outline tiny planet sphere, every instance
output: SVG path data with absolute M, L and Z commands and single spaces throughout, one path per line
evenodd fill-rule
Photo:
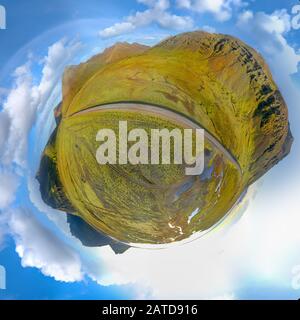
M 161 246 L 188 240 L 208 231 L 222 221 L 239 200 L 248 186 L 258 179 L 289 153 L 293 140 L 289 127 L 287 107 L 263 58 L 253 49 L 238 39 L 225 35 L 195 31 L 171 37 L 152 47 L 136 44 L 118 43 L 84 63 L 66 68 L 62 82 L 63 100 L 54 112 L 57 125 L 42 155 L 37 177 L 44 202 L 54 208 L 78 217 L 91 228 L 114 241 L 124 243 L 125 247 L 115 247 L 122 251 L 127 249 L 127 245 L 142 246 Z M 180 130 L 200 128 L 204 130 L 204 144 L 203 149 L 204 168 L 199 175 L 185 175 L 186 164 L 119 163 L 100 165 L 96 157 L 99 142 L 96 138 L 99 130 L 106 128 L 118 133 L 120 121 L 126 121 L 129 130 L 142 127 L 148 134 L 153 129 L 163 128 Z M 75 218 L 72 225 L 75 233 L 82 234 L 81 226 Z M 89 239 L 84 241 L 92 244 L 104 241 L 98 238 L 93 233 L 93 241 Z M 115 143 L 121 142 L 117 135 Z M 144 150 L 150 149 L 150 144 Z

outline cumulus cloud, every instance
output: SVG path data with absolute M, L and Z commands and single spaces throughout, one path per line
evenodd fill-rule
M 49 230 L 38 222 L 31 213 L 25 210 L 17 209 L 9 212 L 8 225 L 11 233 L 16 243 L 16 251 L 21 259 L 22 267 L 34 267 L 39 268 L 44 275 L 53 277 L 55 280 L 69 282 L 80 281 L 83 277 L 81 270 L 81 264 L 79 256 L 68 246 L 58 238 Z
M 274 72 L 280 73 L 283 75 L 289 75 L 298 72 L 298 65 L 300 61 L 300 54 L 290 45 L 288 43 L 285 36 L 291 29 L 291 17 L 285 9 L 275 11 L 271 14 L 267 14 L 263 12 L 258 12 L 254 13 L 248 10 L 240 14 L 237 22 L 237 26 L 255 41 L 257 47 L 266 54 L 272 56 L 271 63 L 275 65 Z
M 6 171 L 0 171 L 0 209 L 4 209 L 8 207 L 15 199 L 15 194 L 17 189 L 19 185 L 18 177 L 14 174 L 10 172 Z
M 23 266 L 37 267 L 46 275 L 51 276 L 60 281 L 78 281 L 82 279 L 80 259 L 71 248 L 66 245 L 38 222 L 28 211 L 14 210 L 10 209 L 15 199 L 20 180 L 20 175 L 30 175 L 29 169 L 26 164 L 29 134 L 36 119 L 37 113 L 41 114 L 53 91 L 60 81 L 64 68 L 74 56 L 81 46 L 79 42 L 69 42 L 63 39 L 48 47 L 48 53 L 41 61 L 42 68 L 40 80 L 35 79 L 32 69 L 33 61 L 29 58 L 27 62 L 14 70 L 12 89 L 1 90 L 1 96 L 5 97 L 2 103 L 3 107 L 0 113 L 0 215 L 0 242 L 2 241 L 5 233 L 12 233 L 16 243 L 16 250 L 21 258 Z
M 216 33 L 216 29 L 215 28 L 208 25 L 205 25 L 201 28 L 205 31 L 211 33 Z
M 10 119 L 6 112 L 0 112 L 0 157 L 2 153 L 4 145 L 7 140 L 8 135 L 9 131 L 10 123 Z
M 40 185 L 38 181 L 37 181 L 35 177 L 29 177 L 28 180 L 27 186 L 29 194 L 30 199 L 33 205 L 41 212 L 47 215 L 47 217 L 57 225 L 61 231 L 62 231 L 66 234 L 70 234 L 70 228 L 68 223 L 67 222 L 67 215 L 58 210 L 52 208 L 45 203 L 42 199 L 40 189 Z
M 20 166 L 24 166 L 25 162 L 24 156 L 25 156 L 27 144 L 27 136 L 33 122 L 35 114 L 35 101 L 32 92 L 32 78 L 28 63 L 16 69 L 15 74 L 14 72 L 15 85 L 8 95 L 3 107 L 4 113 L 9 117 L 10 125 L 8 133 L 7 143 L 5 147 L 5 152 L 3 156 L 3 163 L 8 164 L 13 162 Z
M 240 8 L 247 5 L 247 3 L 240 0 L 177 0 L 177 5 L 179 8 L 183 8 L 201 13 L 210 13 L 214 15 L 216 19 L 220 21 L 224 21 L 229 20 L 232 16 L 233 10 L 236 8 Z
M 259 33 L 255 35 L 257 39 L 261 38 L 263 32 L 264 33 L 269 35 L 268 38 L 272 37 L 276 40 L 280 42 L 280 37 L 291 30 L 291 18 L 286 9 L 282 9 L 284 10 L 279 10 L 275 11 L 271 14 L 267 14 L 263 12 L 259 12 L 255 13 L 249 10 L 245 11 L 239 15 L 237 25 L 245 30 L 249 30 L 249 32 L 256 31 Z M 263 39 L 261 39 L 260 42 L 261 44 Z
M 133 31 L 136 27 L 132 22 L 126 21 L 128 22 L 125 22 L 117 23 L 110 27 L 108 27 L 103 30 L 102 30 L 99 32 L 100 36 L 104 37 L 106 38 L 115 36 Z
M 34 95 L 38 97 L 38 108 L 40 109 L 48 98 L 53 88 L 61 78 L 63 72 L 65 67 L 70 61 L 78 51 L 81 47 L 81 42 L 69 42 L 68 43 L 66 39 L 62 39 L 49 47 L 47 56 L 43 59 L 44 66 L 42 72 L 42 77 L 39 85 L 33 88 Z
M 13 75 L 14 81 L 13 88 L 8 92 L 7 97 L 3 105 L 3 110 L 0 114 L 0 120 L 4 125 L 1 130 L 3 131 L 3 136 L 0 141 L 0 147 L 3 151 L 5 140 L 5 151 L 2 157 L 2 162 L 6 165 L 13 163 L 23 168 L 26 166 L 27 138 L 30 130 L 34 122 L 37 111 L 41 109 L 51 93 L 52 88 L 56 85 L 65 65 L 80 47 L 80 43 L 68 43 L 63 39 L 49 47 L 48 54 L 44 59 L 43 64 L 42 77 L 38 85 L 35 85 L 31 69 L 31 60 L 16 69 Z
M 8 233 L 8 229 L 6 224 L 7 218 L 7 213 L 4 211 L 0 210 L 0 251 L 3 248 L 4 240 L 7 233 Z
M 186 16 L 181 16 L 173 14 L 168 11 L 170 8 L 170 4 L 169 0 L 138 0 L 138 2 L 148 6 L 148 9 L 144 11 L 139 11 L 132 15 L 127 17 L 124 22 L 117 23 L 111 26 L 100 31 L 99 34 L 102 37 L 106 38 L 111 37 L 130 32 L 134 30 L 139 27 L 144 27 L 152 23 L 156 23 L 160 26 L 164 28 L 171 29 L 176 29 L 178 30 L 191 28 L 193 26 L 193 22 L 191 18 Z

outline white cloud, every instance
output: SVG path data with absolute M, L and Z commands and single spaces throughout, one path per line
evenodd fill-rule
M 51 45 L 48 50 L 48 55 L 44 59 L 44 66 L 42 72 L 42 78 L 38 86 L 33 88 L 33 91 L 38 98 L 39 98 L 38 103 L 39 101 L 38 108 L 43 107 L 43 103 L 47 100 L 51 91 L 60 79 L 65 67 L 70 61 L 78 51 L 81 47 L 81 42 L 67 42 L 65 38 Z
M 191 9 L 192 5 L 192 0 L 177 0 L 176 2 L 178 7 L 180 8 Z
M 286 10 L 278 10 L 269 15 L 263 12 L 254 13 L 251 11 L 246 11 L 241 14 L 238 19 L 237 26 L 246 33 L 248 37 L 252 38 L 255 42 L 257 47 L 266 54 L 272 56 L 269 62 L 275 66 L 274 71 L 283 75 L 289 75 L 298 72 L 298 64 L 300 61 L 300 56 L 292 46 L 290 46 L 284 36 L 291 30 L 291 18 Z
M 49 220 L 53 221 L 59 228 L 62 231 L 66 234 L 70 234 L 70 228 L 68 223 L 67 222 L 67 218 L 66 214 L 61 212 L 61 211 L 54 209 L 47 205 L 42 199 L 40 189 L 40 185 L 36 178 L 32 176 L 31 176 L 27 179 L 28 183 L 27 186 L 29 194 L 30 199 L 32 203 L 40 212 L 45 214 L 48 216 Z
M 31 68 L 33 61 L 29 61 L 16 69 L 13 75 L 13 88 L 2 93 L 6 96 L 0 116 L 0 157 L 1 161 L 0 172 L 0 206 L 2 210 L 0 218 L 0 243 L 6 233 L 12 233 L 16 243 L 16 250 L 21 258 L 23 266 L 37 267 L 46 275 L 51 276 L 60 281 L 78 281 L 82 279 L 81 264 L 79 257 L 74 251 L 39 223 L 32 215 L 25 211 L 9 209 L 14 201 L 19 184 L 20 174 L 25 175 L 29 174 L 29 169 L 26 164 L 28 139 L 30 130 L 35 122 L 37 115 L 41 115 L 45 106 L 48 102 L 56 87 L 60 85 L 60 81 L 64 68 L 68 64 L 80 47 L 80 42 L 68 42 L 63 39 L 49 47 L 47 56 L 41 61 L 42 67 L 42 75 L 40 81 L 36 82 L 32 73 Z
M 0 210 L 0 250 L 2 249 L 5 237 L 8 232 L 6 223 L 7 219 L 7 213 Z
M 81 271 L 81 264 L 79 256 L 68 246 L 55 236 L 51 231 L 47 229 L 36 220 L 32 214 L 24 210 L 14 210 L 9 212 L 8 225 L 16 244 L 16 251 L 21 259 L 22 267 L 34 267 L 39 268 L 44 275 L 50 276 L 59 281 L 70 282 L 79 281 L 83 279 L 83 275 Z
M 14 174 L 10 172 L 6 171 L 0 171 L 0 209 L 4 209 L 10 206 L 15 199 L 15 194 L 18 188 L 19 184 L 18 177 Z
M 2 153 L 4 145 L 7 140 L 8 134 L 9 134 L 10 120 L 8 115 L 4 112 L 0 112 L 0 157 Z
M 240 8 L 248 4 L 240 0 L 177 0 L 177 5 L 179 8 L 183 8 L 187 9 L 201 13 L 210 13 L 214 15 L 216 19 L 220 21 L 224 21 L 229 20 L 232 16 L 233 10 L 236 8 Z
M 27 145 L 27 136 L 35 117 L 35 100 L 32 94 L 32 78 L 28 64 L 26 64 L 21 67 L 17 68 L 14 74 L 15 81 L 15 85 L 8 95 L 7 99 L 3 107 L 4 113 L 9 116 L 10 122 L 9 134 L 3 157 L 3 163 L 8 164 L 14 162 L 20 166 L 25 166 L 25 161 L 24 156 L 25 156 Z
M 235 300 L 236 298 L 234 294 L 235 293 L 224 293 L 223 295 L 214 297 L 212 300 Z
M 39 110 L 47 100 L 52 90 L 57 83 L 63 71 L 64 67 L 70 59 L 80 47 L 80 43 L 68 43 L 64 40 L 61 40 L 49 47 L 48 53 L 43 62 L 44 64 L 42 72 L 42 77 L 38 85 L 34 84 L 33 78 L 30 67 L 30 61 L 16 69 L 13 75 L 14 79 L 14 86 L 9 92 L 6 100 L 3 105 L 3 110 L 0 114 L 0 119 L 9 119 L 6 124 L 4 135 L 6 141 L 4 154 L 2 156 L 2 162 L 6 165 L 14 163 L 23 168 L 26 166 L 27 138 L 30 130 L 34 122 L 37 110 Z M 3 141 L 0 141 L 0 146 L 3 150 Z M 9 129 L 6 127 L 9 122 Z
M 269 15 L 263 12 L 258 12 L 254 14 L 251 10 L 247 10 L 240 14 L 238 20 L 238 26 L 243 28 L 250 27 L 249 24 L 251 24 L 252 28 L 256 28 L 267 33 L 276 35 L 277 34 L 283 35 L 285 33 L 291 31 L 291 18 L 285 9 L 281 10 L 278 10 Z
M 201 28 L 205 31 L 211 33 L 216 33 L 216 29 L 213 27 L 206 25 L 205 25 Z
M 193 26 L 193 22 L 191 18 L 186 16 L 179 16 L 171 13 L 167 11 L 170 7 L 169 0 L 139 0 L 137 1 L 149 7 L 150 8 L 144 11 L 139 11 L 132 15 L 127 17 L 124 22 L 117 23 L 112 26 L 100 31 L 99 35 L 104 38 L 111 37 L 130 32 L 140 27 L 144 27 L 152 23 L 156 23 L 160 26 L 164 28 L 181 30 L 184 29 L 188 29 Z
M 190 28 L 192 27 L 193 23 L 192 19 L 188 17 L 184 17 L 172 14 L 170 14 L 166 12 L 163 12 L 157 19 L 158 24 L 163 27 L 165 28 L 181 30 L 185 29 Z
M 120 22 L 122 23 L 117 23 L 112 26 L 100 31 L 100 35 L 103 37 L 111 37 L 126 33 L 128 33 L 134 30 L 135 28 L 134 24 L 131 22 Z

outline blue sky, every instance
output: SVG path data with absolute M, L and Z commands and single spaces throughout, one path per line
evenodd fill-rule
M 23 1 L 18 1 L 2 0 L 1 4 L 5 6 L 7 11 L 7 30 L 1 33 L 1 41 L 6 44 L 2 46 L 0 54 L 1 64 L 5 63 L 15 52 L 31 40 L 44 32 L 57 26 L 78 19 L 103 19 L 122 20 L 122 18 L 136 11 L 145 9 L 144 5 L 134 0 L 120 1 L 113 0 L 107 1 L 92 0 L 85 2 L 78 0 L 53 0 L 50 2 L 45 2 L 37 0 Z M 290 9 L 298 2 L 294 0 L 281 1 L 283 0 L 249 1 L 249 7 L 255 11 L 263 11 L 267 13 L 271 13 L 275 10 L 284 8 Z M 198 15 L 192 12 L 192 16 L 196 18 L 196 23 L 200 27 L 207 24 L 219 27 L 221 32 L 231 29 L 232 21 L 222 22 L 215 21 L 210 14 Z M 176 7 L 173 11 L 176 13 L 181 12 L 186 15 L 188 10 L 181 10 Z M 298 34 L 295 31 L 294 36 Z
M 258 1 L 250 0 L 155 0 L 103 1 L 55 0 L 49 1 L 27 0 L 0 0 L 0 5 L 5 6 L 7 14 L 7 29 L 0 32 L 0 264 L 7 268 L 7 290 L 0 290 L 0 299 L 125 299 L 149 297 L 153 298 L 276 298 L 297 299 L 300 294 L 295 278 L 300 259 L 297 254 L 300 242 L 298 234 L 300 223 L 297 211 L 300 205 L 298 197 L 300 186 L 297 172 L 300 149 L 296 138 L 300 135 L 298 127 L 300 73 L 298 67 L 300 60 L 300 31 L 293 27 L 291 9 L 299 3 L 295 0 Z M 266 59 L 289 107 L 291 124 L 295 142 L 292 154 L 249 191 L 245 213 L 231 231 L 222 233 L 189 246 L 162 253 L 130 249 L 126 254 L 117 256 L 108 248 L 93 249 L 85 248 L 69 234 L 64 215 L 44 206 L 41 202 L 34 179 L 39 160 L 39 156 L 54 126 L 52 111 L 61 98 L 60 79 L 66 65 L 80 62 L 118 41 L 140 42 L 151 45 L 172 34 L 199 29 L 237 36 L 257 49 Z M 197 258 L 196 252 L 201 252 L 202 258 Z

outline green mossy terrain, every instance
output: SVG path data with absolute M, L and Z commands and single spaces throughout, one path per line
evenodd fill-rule
M 44 201 L 53 207 L 80 216 L 93 227 L 120 241 L 132 243 L 163 244 L 185 239 L 198 231 L 205 231 L 221 220 L 236 202 L 245 189 L 289 153 L 292 139 L 289 129 L 287 107 L 266 65 L 260 55 L 239 40 L 229 36 L 199 32 L 191 32 L 172 37 L 151 48 L 135 44 L 117 44 L 83 64 L 67 68 L 63 80 L 63 102 L 55 111 L 58 125 L 44 152 L 38 176 Z M 100 128 L 116 128 L 119 120 L 127 120 L 131 127 L 143 127 L 146 131 L 156 127 L 176 128 L 178 123 L 147 114 L 147 104 L 163 107 L 189 119 L 201 126 L 226 148 L 235 161 L 230 158 L 210 140 L 205 140 L 206 166 L 203 176 L 195 177 L 185 177 L 183 166 L 145 165 L 116 165 L 98 166 L 95 155 L 98 144 L 94 138 Z M 116 110 L 99 111 L 95 106 L 129 102 L 139 104 L 146 111 L 135 112 Z

